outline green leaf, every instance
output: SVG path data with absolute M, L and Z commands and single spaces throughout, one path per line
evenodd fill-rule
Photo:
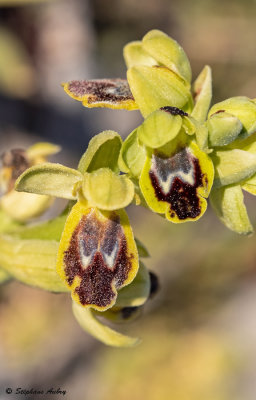
M 253 228 L 248 217 L 247 211 L 244 203 L 242 190 L 239 185 L 230 186 L 214 189 L 211 191 L 210 200 L 213 207 L 217 215 L 220 219 L 228 228 L 237 233 L 242 234 L 248 235 L 253 232 Z
M 73 312 L 75 317 L 79 324 L 83 329 L 94 337 L 107 345 L 117 347 L 131 347 L 136 345 L 141 341 L 137 338 L 129 337 L 117 332 L 100 322 L 96 317 L 96 313 L 91 309 L 86 309 L 79 305 L 73 301 L 72 306 Z
M 123 144 L 120 152 L 119 161 L 119 166 L 121 171 L 128 173 L 135 177 L 139 177 L 144 164 L 146 159 L 146 151 L 145 147 L 140 144 L 138 140 L 137 129 L 135 129 L 126 139 Z
M 132 202 L 134 195 L 134 186 L 130 179 L 123 175 L 119 176 L 107 168 L 102 168 L 91 173 L 85 173 L 84 179 L 82 187 L 83 193 L 85 197 L 89 202 L 89 204 L 103 210 L 116 210 L 128 206 Z
M 137 65 L 146 65 L 151 66 L 156 65 L 158 64 L 156 60 L 152 57 L 143 49 L 141 41 L 135 41 L 128 43 L 124 48 L 123 53 L 127 68 L 130 68 Z
M 217 187 L 224 186 L 237 183 L 242 181 L 250 177 L 256 173 L 256 154 L 252 154 L 248 152 L 237 149 L 232 150 L 226 150 L 213 152 L 211 156 L 215 167 L 215 175 L 214 186 Z
M 182 125 L 182 119 L 180 115 L 173 115 L 169 112 L 161 110 L 157 110 L 149 115 L 145 121 L 138 127 L 137 131 L 138 139 L 142 142 L 147 146 L 152 148 L 156 148 L 160 147 L 164 145 L 171 140 L 176 137 L 180 130 Z
M 212 97 L 212 78 L 211 69 L 209 66 L 205 66 L 195 81 L 193 86 L 193 90 L 195 101 L 195 105 L 191 114 L 196 120 L 202 123 L 206 120 Z
M 229 144 L 235 140 L 243 129 L 243 125 L 238 118 L 231 114 L 226 112 L 219 112 L 214 114 L 208 119 L 207 124 L 209 132 L 209 145 L 214 147 L 219 146 L 224 146 Z
M 144 118 L 154 111 L 162 107 L 168 106 L 172 106 L 187 110 L 187 105 L 191 100 L 191 96 L 189 88 L 181 78 L 172 71 L 165 67 L 136 66 L 129 69 L 127 73 L 127 78 L 132 92 L 136 102 Z
M 209 112 L 209 116 L 219 111 L 225 111 L 237 117 L 241 122 L 243 126 L 243 132 L 242 130 L 243 137 L 247 137 L 256 131 L 256 104 L 248 98 L 240 96 L 242 97 L 235 97 L 228 99 L 216 104 L 211 108 Z
M 32 167 L 28 169 L 20 176 L 16 182 L 16 187 L 15 187 L 17 191 L 47 195 L 64 198 L 72 200 L 76 199 L 76 195 L 74 192 L 75 187 L 78 182 L 82 181 L 82 174 L 76 170 L 63 166 L 59 164 L 49 163 L 44 163 Z
M 58 292 L 67 292 L 68 290 L 61 281 L 56 271 L 56 260 L 59 242 L 55 241 L 34 239 L 26 240 L 18 239 L 10 235 L 0 234 L 0 266 L 16 279 L 28 285 L 35 286 L 49 291 Z
M 186 81 L 189 82 L 191 81 L 191 69 L 190 64 L 185 52 L 179 44 L 174 40 L 162 32 L 158 30 L 150 30 L 144 37 L 142 43 L 143 49 L 161 64 L 167 67 L 173 71 Z
M 132 283 L 118 291 L 117 301 L 116 299 L 115 307 L 135 307 L 143 305 L 147 300 L 149 296 L 150 292 L 150 278 L 149 273 L 147 269 L 141 261 L 140 266 L 137 274 L 135 278 Z

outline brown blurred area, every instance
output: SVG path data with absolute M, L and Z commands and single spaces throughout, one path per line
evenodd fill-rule
M 30 288 L 17 282 L 12 282 L 0 287 L 0 400 L 15 399 L 23 396 L 6 395 L 5 388 L 41 389 L 60 388 L 68 393 L 64 396 L 44 396 L 44 400 L 64 398 L 70 400 L 138 400 L 256 400 L 256 320 L 255 316 L 256 296 L 256 238 L 237 237 L 222 226 L 209 207 L 203 218 L 197 222 L 177 226 L 132 205 L 128 211 L 135 234 L 149 249 L 151 256 L 145 264 L 159 276 L 161 290 L 147 305 L 141 318 L 122 328 L 126 333 L 143 338 L 142 344 L 132 350 L 112 349 L 97 342 L 81 330 L 72 315 L 69 295 L 57 295 Z M 197 1 L 181 0 L 177 2 L 165 0 L 52 0 L 44 1 L 0 0 L 0 151 L 15 147 L 24 147 L 39 140 L 61 144 L 63 151 L 54 160 L 75 167 L 92 136 L 106 129 L 116 130 L 124 137 L 134 129 L 141 119 L 139 113 L 99 109 L 89 110 L 66 95 L 59 84 L 68 80 L 109 77 L 125 77 L 125 68 L 121 49 L 128 41 L 140 39 L 148 30 L 156 28 L 165 31 L 181 44 L 190 58 L 194 79 L 206 63 L 213 68 L 214 102 L 236 95 L 256 97 L 256 49 L 255 30 L 256 2 L 252 0 L 201 0 Z M 256 222 L 255 199 L 249 195 L 246 200 L 252 221 Z M 32 400 L 43 397 L 34 395 L 23 397 Z

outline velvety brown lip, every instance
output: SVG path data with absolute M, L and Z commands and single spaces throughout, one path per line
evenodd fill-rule
M 71 286 L 77 275 L 81 280 L 80 284 L 75 290 L 78 295 L 82 305 L 95 305 L 99 307 L 105 307 L 112 303 L 115 294 L 112 288 L 113 283 L 118 290 L 127 278 L 131 267 L 131 259 L 127 253 L 127 242 L 121 225 L 119 216 L 114 211 L 109 220 L 105 222 L 99 221 L 94 212 L 85 216 L 83 216 L 72 235 L 69 247 L 64 255 L 65 271 L 68 284 Z M 87 265 L 83 265 L 83 256 L 89 261 Z M 112 261 L 108 266 L 107 258 L 110 257 Z
M 157 155 L 153 155 L 154 161 L 154 168 L 151 167 L 149 174 L 153 188 L 154 188 L 155 194 L 158 200 L 166 202 L 170 204 L 170 215 L 172 218 L 176 215 L 181 221 L 189 218 L 193 219 L 199 216 L 201 212 L 200 199 L 197 193 L 197 188 L 203 185 L 203 175 L 198 160 L 184 148 L 173 156 L 168 158 L 163 158 Z M 158 177 L 160 176 L 162 180 L 166 181 L 170 173 L 177 172 L 177 176 L 172 181 L 168 193 L 164 193 L 163 191 Z M 181 171 L 187 173 L 191 170 L 193 171 L 194 185 L 182 180 L 178 175 L 178 172 Z

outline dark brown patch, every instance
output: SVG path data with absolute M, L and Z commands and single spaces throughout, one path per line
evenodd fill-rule
M 127 242 L 121 225 L 119 216 L 114 211 L 109 220 L 103 223 L 97 219 L 94 211 L 83 217 L 74 231 L 70 241 L 70 245 L 64 255 L 65 271 L 68 283 L 71 286 L 76 276 L 81 277 L 81 283 L 75 290 L 78 295 L 82 305 L 95 305 L 101 307 L 105 307 L 109 305 L 115 296 L 111 286 L 113 281 L 116 288 L 120 288 L 126 279 L 132 266 L 131 259 L 127 254 Z M 107 257 L 110 257 L 114 250 L 113 262 L 111 266 L 107 264 Z M 83 265 L 83 256 L 88 257 L 88 261 L 87 265 Z
M 199 216 L 201 212 L 200 199 L 197 194 L 197 188 L 203 185 L 203 175 L 198 160 L 184 148 L 171 157 L 167 158 L 160 157 L 159 155 L 153 155 L 153 160 L 155 164 L 155 170 L 152 166 L 149 174 L 153 188 L 154 188 L 155 194 L 158 200 L 166 202 L 170 204 L 170 216 L 173 217 L 173 212 L 175 212 L 179 219 L 182 220 L 189 218 L 193 219 Z M 161 186 L 161 182 L 166 182 L 170 174 L 174 174 L 178 173 L 173 178 L 168 193 L 164 192 Z M 192 173 L 193 175 L 194 184 L 183 181 L 179 175 L 179 171 L 185 174 Z
M 7 184 L 7 190 L 8 192 L 13 189 L 16 180 L 26 169 L 30 167 L 30 164 L 27 158 L 25 150 L 21 149 L 15 149 L 8 151 L 4 152 L 1 156 L 2 166 L 2 168 L 10 169 L 10 179 L 8 183 Z
M 88 96 L 87 100 L 88 104 L 91 104 L 101 102 L 118 103 L 129 100 L 134 100 L 133 96 L 130 90 L 127 80 L 119 79 L 103 79 L 101 80 L 97 80 L 71 81 L 68 85 L 68 90 L 73 94 L 78 97 Z
M 161 107 L 160 110 L 162 110 L 171 114 L 175 116 L 176 115 L 184 116 L 188 116 L 188 113 L 187 113 L 180 109 L 176 107 L 168 106 L 164 106 L 166 107 Z

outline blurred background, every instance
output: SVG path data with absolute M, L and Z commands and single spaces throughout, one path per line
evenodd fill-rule
M 144 340 L 139 347 L 127 350 L 107 348 L 81 331 L 72 314 L 69 296 L 48 293 L 13 282 L 0 287 L 0 399 L 4 400 L 18 397 L 5 394 L 5 387 L 43 390 L 58 387 L 68 392 L 65 396 L 44 396 L 44 400 L 64 398 L 70 400 L 142 400 L 256 400 L 256 238 L 239 237 L 223 227 L 209 208 L 205 216 L 195 224 L 174 225 L 132 205 L 128 211 L 135 233 L 147 246 L 152 257 L 146 265 L 159 276 L 161 289 L 152 301 L 146 306 L 142 317 L 121 329 L 132 336 L 138 335 Z M 74 168 L 92 136 L 106 129 L 114 129 L 125 138 L 141 120 L 140 113 L 99 109 L 86 109 L 65 94 L 60 83 L 74 79 L 87 79 L 109 77 L 125 78 L 125 67 L 122 56 L 122 48 L 128 41 L 141 39 L 148 30 L 158 28 L 175 38 L 184 48 L 191 61 L 194 80 L 206 63 L 213 68 L 214 102 L 236 95 L 256 97 L 256 47 L 255 32 L 256 2 L 252 0 L 200 0 L 196 1 L 142 0 L 52 0 L 44 1 L 0 0 L 0 148 L 2 152 L 10 148 L 25 147 L 37 141 L 50 141 L 61 145 L 63 150 L 54 160 Z M 255 199 L 247 195 L 246 200 L 252 221 L 256 221 Z M 35 396 L 25 396 L 30 400 L 35 400 Z

